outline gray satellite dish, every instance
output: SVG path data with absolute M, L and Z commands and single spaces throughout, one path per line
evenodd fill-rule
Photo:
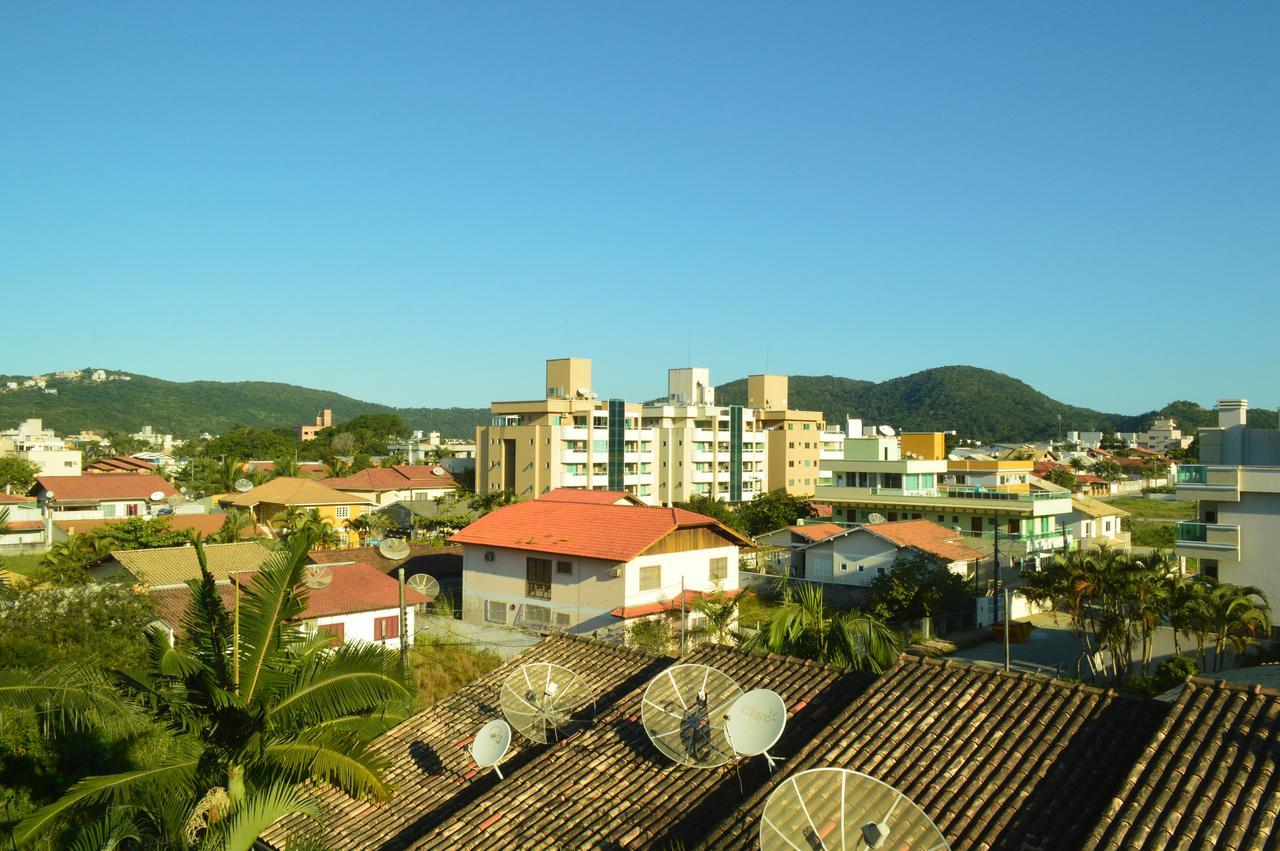
M 742 695 L 730 706 L 725 726 L 725 735 L 735 753 L 744 756 L 765 756 L 771 770 L 776 760 L 766 752 L 780 739 L 786 723 L 786 704 L 778 694 L 768 689 L 755 689 Z
M 794 774 L 777 786 L 766 802 L 760 825 L 760 851 L 794 851 L 799 848 L 820 851 L 860 848 L 920 849 L 924 851 L 948 851 L 949 846 L 942 833 L 916 804 L 891 786 L 862 773 L 838 768 L 818 768 Z
M 733 750 L 725 736 L 725 725 L 729 708 L 742 694 L 741 688 L 727 675 L 709 666 L 695 664 L 674 665 L 659 674 L 648 684 L 642 698 L 641 721 L 652 742 L 665 755 L 681 765 L 706 768 L 722 765 L 733 759 Z
M 254 486 L 251 480 L 244 478 L 240 478 L 234 482 L 233 488 L 237 491 L 242 493 L 253 489 Z
M 164 492 L 158 490 L 153 492 L 149 496 L 149 500 L 153 502 L 159 502 L 164 500 L 165 496 Z
M 432 474 L 436 476 L 444 476 L 447 472 L 444 467 L 440 466 L 434 466 L 431 470 Z
M 545 744 L 570 735 L 589 724 L 594 711 L 594 696 L 581 677 L 568 668 L 550 663 L 533 663 L 521 666 L 506 677 L 501 690 L 500 703 L 503 714 L 513 728 L 531 741 Z
M 429 603 L 439 596 L 440 588 L 438 581 L 433 577 L 427 574 L 415 574 L 406 581 L 406 585 L 426 597 Z
M 888 522 L 887 519 L 882 515 L 878 513 L 872 513 L 868 515 L 868 523 L 873 524 Z
M 333 576 L 331 571 L 327 566 L 316 564 L 312 564 L 304 568 L 303 579 L 303 584 L 310 589 L 317 590 L 327 587 L 332 581 Z
M 472 758 L 480 768 L 492 767 L 502 780 L 503 776 L 497 765 L 507 753 L 511 739 L 511 728 L 505 720 L 496 719 L 488 722 L 479 730 L 470 748 Z
M 895 435 L 895 430 L 891 427 L 887 425 L 881 425 L 877 427 L 877 431 L 881 436 L 890 437 Z
M 378 547 L 379 552 L 382 556 L 391 560 L 399 560 L 407 557 L 410 553 L 410 545 L 402 539 L 394 538 L 388 538 L 380 543 Z

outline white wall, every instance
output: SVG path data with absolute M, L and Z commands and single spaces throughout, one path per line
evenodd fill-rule
M 877 575 L 888 572 L 898 555 L 898 547 L 865 532 L 855 532 L 814 545 L 804 551 L 805 579 L 863 586 L 869 585 Z
M 375 620 L 384 617 L 397 617 L 399 613 L 398 607 L 388 609 L 318 618 L 314 620 L 317 627 L 341 622 L 344 626 L 344 643 L 359 641 L 375 643 Z M 401 636 L 408 638 L 413 635 L 415 624 L 414 608 L 410 605 L 406 607 L 407 629 L 402 625 Z M 384 646 L 398 650 L 400 646 L 400 639 L 390 639 L 383 642 L 376 642 Z

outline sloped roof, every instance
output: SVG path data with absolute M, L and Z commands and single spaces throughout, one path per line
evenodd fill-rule
M 157 465 L 140 458 L 129 456 L 114 456 L 114 457 L 98 459 L 90 463 L 84 465 L 82 469 L 86 473 L 109 473 L 151 471 L 156 470 Z
M 399 604 L 399 582 L 370 565 L 360 562 L 343 564 L 324 564 L 331 578 L 327 587 L 307 589 L 307 605 L 300 619 L 315 618 L 397 608 Z M 405 604 L 411 606 L 427 602 L 427 598 L 411 588 L 405 587 Z M 257 577 L 251 574 L 234 577 L 243 588 L 251 586 Z
M 551 490 L 537 498 L 545 501 L 604 505 L 618 505 L 622 504 L 643 505 L 643 501 L 624 492 L 593 490 L 562 487 Z
M 178 497 L 178 492 L 168 481 L 159 475 L 121 473 L 110 475 L 53 476 L 41 476 L 37 478 L 37 487 L 53 493 L 53 500 L 58 503 L 125 500 L 147 500 L 152 493 L 159 492 L 166 498 Z
M 814 523 L 795 525 L 788 527 L 792 533 L 812 541 L 819 541 L 847 531 L 849 527 L 834 523 Z
M 750 541 L 712 518 L 683 509 L 556 502 L 539 499 L 516 503 L 494 510 L 453 535 L 449 540 L 454 543 L 472 544 L 624 562 L 636 557 L 667 534 L 679 528 L 710 527 L 725 537 L 727 543 L 750 547 Z
M 115 551 L 111 556 L 141 583 L 152 586 L 178 585 L 201 576 L 195 548 L 191 546 Z M 208 544 L 204 546 L 208 567 L 215 580 L 227 580 L 232 571 L 256 571 L 275 554 L 257 540 L 225 544 Z
M 323 485 L 340 490 L 367 491 L 384 491 L 410 489 L 436 489 L 455 488 L 459 485 L 444 467 L 433 465 L 395 465 L 389 468 L 371 467 L 346 477 L 330 478 L 322 480 Z
M 1072 498 L 1073 508 L 1082 513 L 1095 518 L 1108 516 L 1125 517 L 1130 516 L 1130 513 L 1123 509 L 1082 494 L 1075 494 Z
M 226 519 L 227 514 L 174 514 L 162 516 L 168 520 L 168 528 L 177 531 L 187 531 L 207 537 L 220 531 Z M 69 535 L 89 533 L 103 527 L 125 522 L 132 518 L 120 518 L 90 519 L 71 519 L 55 520 L 53 525 Z M 246 539 L 258 536 L 251 524 L 241 531 L 240 537 Z
M 828 503 L 821 503 L 812 501 L 807 504 L 814 512 L 814 516 L 819 518 L 826 519 L 833 517 L 833 506 Z
M 845 535 L 866 532 L 900 547 L 908 547 L 950 561 L 971 561 L 984 558 L 986 553 L 960 542 L 964 539 L 952 529 L 927 519 L 910 519 L 847 527 L 840 527 L 839 531 L 801 548 L 806 550 Z
M 36 500 L 33 496 L 26 494 L 12 494 L 0 493 L 0 506 L 11 505 L 32 505 L 36 504 Z
M 687 846 L 711 823 L 768 780 L 769 772 L 762 757 L 707 770 L 681 770 L 658 752 L 638 722 L 640 698 L 650 679 L 677 661 L 591 640 L 554 634 L 515 659 L 386 734 L 374 746 L 391 761 L 390 779 L 402 790 L 387 806 L 352 801 L 328 788 L 320 792 L 322 804 L 333 811 L 325 830 L 336 848 L 486 849 L 563 848 L 664 848 L 680 840 Z M 520 664 L 544 660 L 569 667 L 585 679 L 596 696 L 596 714 L 590 728 L 552 745 L 534 745 L 516 733 L 502 767 L 505 779 L 476 768 L 465 748 L 480 725 L 496 716 L 501 683 Z M 825 724 L 869 683 L 870 676 L 799 660 L 710 646 L 696 649 L 679 662 L 712 665 L 732 677 L 743 690 L 766 686 L 781 694 L 789 710 L 788 726 L 773 752 L 788 755 L 819 734 Z M 279 846 L 292 819 L 268 829 L 263 838 Z
M 1163 718 L 1165 707 L 1157 701 L 1124 697 L 1096 688 L 959 662 L 904 657 L 801 749 L 766 786 L 737 804 L 693 848 L 757 849 L 760 814 L 768 794 L 798 771 L 827 766 L 861 771 L 895 787 L 922 808 L 945 835 L 953 851 L 1047 849 L 1078 850 Z
M 1280 809 L 1280 771 L 1277 766 L 1277 736 L 1280 729 L 1280 691 L 1193 677 L 1098 822 L 1090 838 L 1091 846 L 1103 849 L 1215 848 L 1230 851 L 1274 846 Z
M 340 491 L 308 478 L 278 477 L 243 493 L 229 494 L 220 500 L 222 504 L 250 507 L 263 503 L 275 505 L 300 506 L 371 504 L 366 498 Z
M 689 589 L 671 599 L 650 603 L 620 607 L 611 610 L 611 614 L 615 617 L 626 619 L 649 616 L 666 612 L 679 612 L 682 606 L 691 607 L 696 600 L 705 596 L 707 592 Z M 730 598 L 738 596 L 744 589 L 728 589 L 721 593 Z

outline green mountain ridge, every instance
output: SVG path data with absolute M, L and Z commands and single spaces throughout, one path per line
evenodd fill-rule
M 130 381 L 91 382 L 85 379 L 49 379 L 47 387 L 59 390 L 56 396 L 31 389 L 0 391 L 0 426 L 7 427 L 26 418 L 37 417 L 62 434 L 88 429 L 120 429 L 132 432 L 145 425 L 181 436 L 223 432 L 238 424 L 263 428 L 292 428 L 312 421 L 320 409 L 331 409 L 339 423 L 362 413 L 398 414 L 409 428 L 440 432 L 447 437 L 473 437 L 475 426 L 488 421 L 488 409 L 457 407 L 395 407 L 359 400 L 334 392 L 276 382 L 254 381 L 230 382 L 206 381 L 175 382 L 132 373 L 115 373 L 129 375 Z M 1045 439 L 1069 430 L 1143 431 L 1158 416 L 1173 416 L 1187 432 L 1216 422 L 1216 414 L 1191 401 L 1174 401 L 1160 410 L 1131 415 L 1101 412 L 1056 401 L 1021 381 L 998 372 L 967 366 L 944 366 L 877 383 L 835 376 L 791 376 L 790 405 L 794 408 L 822 411 L 832 423 L 841 423 L 846 415 L 857 417 L 869 424 L 887 423 L 903 430 L 955 430 L 963 437 L 1004 441 Z M 746 404 L 746 378 L 719 385 L 716 399 L 722 404 Z M 1276 428 L 1275 411 L 1250 410 L 1249 425 Z M 27 376 L 0 376 L 0 382 L 23 379 Z

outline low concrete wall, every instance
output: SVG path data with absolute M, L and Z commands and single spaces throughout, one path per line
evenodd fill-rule
M 536 633 L 493 625 L 464 623 L 460 620 L 430 614 L 416 618 L 417 635 L 439 642 L 464 646 L 479 650 L 490 650 L 506 660 L 514 657 L 540 641 L 542 636 Z

